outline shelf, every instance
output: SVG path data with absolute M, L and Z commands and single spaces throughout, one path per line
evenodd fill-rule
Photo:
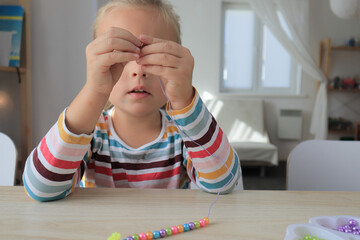
M 4 66 L 0 66 L 0 72 L 17 72 L 17 71 L 16 67 L 10 67 Z M 26 69 L 24 68 L 19 68 L 20 72 L 21 73 L 25 73 L 26 71 Z
M 330 59 L 332 58 L 331 53 L 336 52 L 344 51 L 343 54 L 358 54 L 360 51 L 360 46 L 331 46 L 331 39 L 326 39 L 321 41 L 320 40 L 319 51 L 319 59 L 318 64 L 319 68 L 323 71 L 327 79 L 328 83 L 330 83 Z M 339 109 L 346 108 L 353 113 L 360 113 L 354 108 L 349 108 L 351 102 L 359 98 L 360 88 L 352 88 L 348 89 L 342 88 L 333 88 L 333 86 L 354 86 L 351 84 L 345 85 L 332 83 L 331 85 L 328 85 L 327 89 L 328 93 L 332 93 L 331 96 L 329 94 L 328 96 L 340 102 L 340 107 L 335 108 L 336 112 Z M 348 129 L 328 129 L 328 133 L 333 135 L 331 137 L 339 136 L 346 140 L 345 138 L 353 138 L 356 140 L 360 140 L 360 124 L 358 118 L 354 119 L 354 116 L 351 122 L 355 123 L 355 127 Z M 341 100 L 336 97 L 338 92 L 341 96 Z M 343 117 L 346 118 L 347 114 Z M 347 124 L 343 126 L 348 126 Z
M 347 51 L 360 51 L 360 47 L 343 46 L 331 46 L 331 50 Z
M 328 88 L 328 91 L 335 92 L 347 92 L 356 93 L 360 93 L 360 89 L 359 88 L 351 89 L 340 89 Z
M 343 134 L 352 134 L 353 136 L 354 132 L 354 129 L 348 130 L 342 130 L 328 129 L 328 132 L 332 133 Z

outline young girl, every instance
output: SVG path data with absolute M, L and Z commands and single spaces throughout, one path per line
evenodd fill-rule
M 94 26 L 94 40 L 86 47 L 87 73 L 87 82 L 67 109 L 60 116 L 57 122 L 28 157 L 23 175 L 24 186 L 29 196 L 40 201 L 46 201 L 60 199 L 71 193 L 77 185 L 88 187 L 173 188 L 188 188 L 190 180 L 207 192 L 216 193 L 220 190 L 224 193 L 231 191 L 238 181 L 242 187 L 240 164 L 238 157 L 231 147 L 226 137 L 201 100 L 196 90 L 192 85 L 192 76 L 194 60 L 189 50 L 180 45 L 180 29 L 178 17 L 169 4 L 161 0 L 116 0 L 108 3 L 99 10 Z M 108 99 L 113 106 L 109 111 L 103 111 Z M 166 112 L 160 108 L 168 101 Z

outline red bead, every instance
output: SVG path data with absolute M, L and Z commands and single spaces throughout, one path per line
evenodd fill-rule
M 174 234 L 178 233 L 178 228 L 176 226 L 172 226 L 171 228 L 172 234 Z
M 147 237 L 145 233 L 139 233 L 139 239 L 142 240 L 147 240 Z
M 184 229 L 183 225 L 178 225 L 177 228 L 179 233 L 181 233 L 185 230 Z
M 202 220 L 199 220 L 200 226 L 201 227 L 205 227 L 206 223 L 204 219 L 200 219 Z

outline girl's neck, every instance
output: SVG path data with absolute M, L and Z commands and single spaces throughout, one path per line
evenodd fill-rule
M 111 119 L 116 133 L 127 145 L 134 148 L 138 148 L 156 139 L 159 135 L 161 131 L 162 127 L 162 119 L 161 114 L 159 111 L 151 113 L 147 115 L 141 116 L 137 116 L 131 115 L 118 109 L 114 108 L 111 115 Z

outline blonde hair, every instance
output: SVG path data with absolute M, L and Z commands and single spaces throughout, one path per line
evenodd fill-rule
M 176 35 L 177 43 L 181 44 L 181 37 L 180 18 L 178 14 L 174 10 L 173 6 L 165 0 L 111 0 L 101 7 L 97 12 L 97 16 L 93 24 L 93 38 L 95 39 L 97 36 L 97 31 L 100 23 L 105 14 L 111 10 L 116 7 L 120 7 L 126 5 L 130 6 L 143 7 L 149 6 L 151 7 L 155 7 L 166 22 L 170 24 L 170 25 L 175 31 Z

